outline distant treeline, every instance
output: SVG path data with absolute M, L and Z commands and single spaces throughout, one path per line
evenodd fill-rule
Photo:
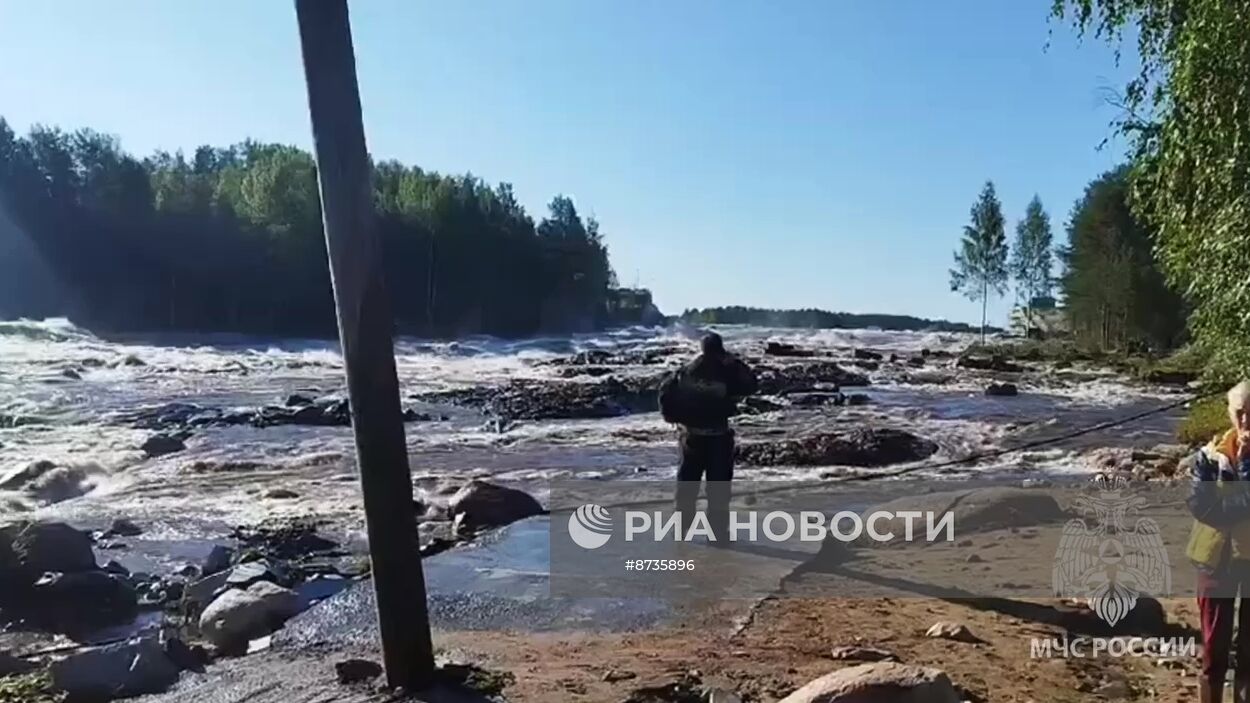
M 331 334 L 334 329 L 334 312 L 321 225 L 315 166 L 311 154 L 291 146 L 247 141 L 227 147 L 200 146 L 189 156 L 159 152 L 141 160 L 123 152 L 116 138 L 86 129 L 71 133 L 38 125 L 22 138 L 0 117 L 0 316 L 67 316 L 80 323 L 108 330 L 238 331 L 283 334 Z M 581 217 L 569 197 L 555 196 L 546 217 L 536 224 L 505 183 L 492 187 L 472 175 L 448 176 L 385 160 L 374 165 L 373 187 L 385 262 L 385 276 L 399 330 L 415 334 L 442 335 L 481 333 L 512 335 L 591 328 L 604 321 L 609 290 L 615 282 L 599 223 Z
M 859 314 L 811 309 L 776 310 L 737 306 L 690 309 L 682 313 L 681 320 L 697 324 L 747 324 L 760 326 L 827 329 L 851 329 L 874 328 L 892 331 L 906 330 L 913 331 L 969 332 L 980 331 L 981 327 L 942 320 L 933 320 L 905 315 L 879 314 Z

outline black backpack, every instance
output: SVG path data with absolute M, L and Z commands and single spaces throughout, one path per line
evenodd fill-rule
M 685 369 L 679 369 L 669 374 L 659 386 L 659 408 L 664 420 L 670 423 L 684 424 L 690 420 L 690 414 L 689 404 L 681 382 Z

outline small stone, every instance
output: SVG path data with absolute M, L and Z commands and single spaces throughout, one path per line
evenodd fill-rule
M 610 669 L 602 675 L 602 680 L 609 683 L 633 679 L 637 676 L 634 672 L 626 671 L 622 671 L 614 669 Z
M 263 498 L 274 499 L 294 499 L 299 497 L 299 494 L 293 490 L 281 488 L 275 488 L 267 491 L 263 494 Z
M 893 653 L 883 649 L 871 647 L 847 646 L 838 646 L 831 649 L 831 657 L 836 660 L 843 661 L 868 662 L 886 661 L 895 662 L 899 661 L 898 657 Z
M 382 667 L 375 662 L 363 659 L 349 659 L 334 663 L 338 683 L 346 685 L 359 683 L 375 679 L 383 673 Z
M 981 563 L 985 560 L 978 554 L 974 553 L 968 555 L 965 560 L 966 563 Z
M 133 537 L 142 534 L 143 530 L 131 520 L 124 518 L 119 518 L 114 520 L 104 534 L 106 537 L 110 536 Z
M 946 621 L 939 621 L 930 627 L 925 633 L 927 637 L 947 639 L 967 643 L 982 643 L 982 640 L 977 637 L 964 625 L 957 623 Z

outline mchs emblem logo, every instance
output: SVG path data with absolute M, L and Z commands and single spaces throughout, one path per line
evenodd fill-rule
M 1065 524 L 1056 554 L 1053 572 L 1053 587 L 1057 597 L 1084 598 L 1098 616 L 1113 626 L 1131 612 L 1141 594 L 1165 596 L 1171 594 L 1171 571 L 1168 555 L 1160 534 L 1159 526 L 1154 520 L 1135 516 L 1136 511 L 1146 502 L 1144 497 L 1129 492 L 1127 479 L 1100 475 L 1095 479 L 1096 493 L 1079 497 L 1075 504 L 1091 521 L 1072 519 Z

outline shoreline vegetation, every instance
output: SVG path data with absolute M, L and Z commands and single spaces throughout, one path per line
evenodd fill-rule
M 978 332 L 981 328 L 977 326 L 944 320 L 935 320 L 900 314 L 832 312 L 815 308 L 797 309 L 769 309 L 739 306 L 722 306 L 687 310 L 678 317 L 683 322 L 702 325 L 737 324 L 800 329 L 877 329 L 889 331 Z M 1003 330 L 991 327 L 987 331 L 998 332 Z
M 190 156 L 160 151 L 140 159 L 125 152 L 116 138 L 88 129 L 71 132 L 38 125 L 21 137 L 0 116 L 0 318 L 67 318 L 92 329 L 113 332 L 231 332 L 333 337 L 335 326 L 314 162 L 310 153 L 292 146 L 245 141 L 226 147 L 200 146 Z M 435 337 L 484 334 L 508 336 L 591 330 L 608 324 L 638 296 L 617 287 L 602 229 L 595 217 L 583 217 L 568 196 L 553 197 L 546 216 L 537 221 L 521 206 L 508 182 L 492 186 L 472 175 L 443 175 L 390 160 L 374 162 L 373 185 L 377 227 L 385 250 L 385 276 L 398 332 Z

